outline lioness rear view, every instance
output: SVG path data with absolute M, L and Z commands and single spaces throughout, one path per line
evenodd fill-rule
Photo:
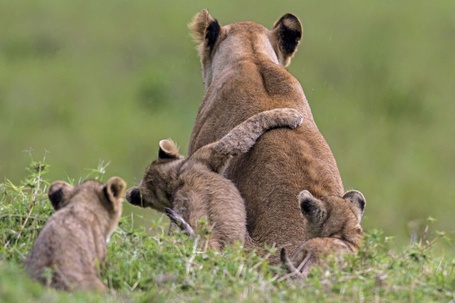
M 234 127 L 256 113 L 280 107 L 287 107 L 296 109 L 303 114 L 303 123 L 295 131 L 277 130 L 263 135 L 249 152 L 233 159 L 226 170 L 227 177 L 232 180 L 245 200 L 247 215 L 247 228 L 254 241 L 271 245 L 284 246 L 292 253 L 298 244 L 308 238 L 305 222 L 296 200 L 298 193 L 306 189 L 315 197 L 321 199 L 326 196 L 342 197 L 344 190 L 336 162 L 329 147 L 314 122 L 310 108 L 300 84 L 284 67 L 288 65 L 297 48 L 302 35 L 302 28 L 299 19 L 291 14 L 285 14 L 274 25 L 272 31 L 254 22 L 242 22 L 221 26 L 218 21 L 211 16 L 207 10 L 202 10 L 194 19 L 190 26 L 198 43 L 206 94 L 200 106 L 191 137 L 189 148 L 190 155 L 202 147 L 221 138 Z M 272 262 L 280 261 L 276 255 Z

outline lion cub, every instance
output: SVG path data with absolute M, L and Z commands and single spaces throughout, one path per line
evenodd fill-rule
M 104 185 L 98 181 L 90 180 L 77 186 L 73 186 L 63 181 L 54 182 L 49 188 L 48 195 L 53 207 L 56 211 L 48 220 L 35 242 L 26 262 L 26 268 L 30 276 L 43 284 L 62 290 L 71 291 L 87 291 L 92 290 L 105 291 L 105 287 L 98 277 L 99 268 L 103 263 L 106 253 L 106 243 L 118 224 L 122 211 L 122 201 L 126 186 L 125 182 L 119 177 L 113 177 Z
M 229 180 L 222 176 L 224 168 L 232 157 L 246 152 L 253 147 L 256 141 L 263 133 L 272 128 L 283 127 L 295 128 L 302 123 L 302 115 L 296 110 L 287 108 L 266 111 L 256 114 L 237 126 L 221 139 L 200 148 L 187 158 L 181 157 L 175 144 L 169 140 L 160 141 L 158 159 L 147 168 L 145 175 L 139 186 L 131 188 L 127 191 L 126 198 L 131 204 L 143 207 L 150 207 L 162 212 L 167 208 L 171 208 L 194 228 L 198 228 L 196 222 L 205 217 L 210 225 L 217 224 L 213 228 L 209 244 L 212 248 L 221 249 L 227 244 L 237 241 L 243 243 L 247 234 L 246 225 L 246 213 L 243 199 L 234 184 Z
M 302 190 L 299 195 L 299 202 L 302 214 L 306 219 L 306 228 L 309 239 L 296 248 L 292 255 L 288 257 L 284 248 L 281 251 L 281 257 L 282 261 L 290 271 L 304 277 L 308 275 L 310 269 L 314 266 L 320 264 L 321 257 L 325 257 L 331 253 L 339 254 L 346 253 L 356 253 L 361 243 L 363 236 L 363 231 L 360 224 L 364 211 L 366 202 L 364 196 L 358 191 L 352 190 L 345 193 L 343 197 L 330 196 L 319 199 L 315 198 L 308 190 Z

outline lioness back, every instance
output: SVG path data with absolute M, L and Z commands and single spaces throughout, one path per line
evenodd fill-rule
M 287 107 L 296 109 L 303 114 L 303 123 L 295 130 L 282 129 L 264 134 L 249 152 L 232 160 L 226 172 L 228 178 L 234 182 L 246 203 L 248 231 L 255 241 L 282 246 L 291 240 L 297 243 L 303 241 L 306 237 L 304 221 L 298 206 L 295 202 L 299 192 L 304 189 L 309 190 L 314 196 L 319 197 L 330 195 L 341 196 L 344 191 L 337 165 L 330 149 L 314 122 L 310 108 L 299 82 L 284 68 L 289 62 L 297 47 L 302 31 L 300 21 L 291 14 L 284 15 L 271 30 L 252 22 L 242 22 L 227 25 L 223 27 L 204 10 L 197 15 L 190 26 L 200 44 L 200 53 L 206 94 L 200 106 L 190 141 L 189 152 L 193 153 L 201 147 L 222 137 L 238 124 L 258 112 L 280 107 Z

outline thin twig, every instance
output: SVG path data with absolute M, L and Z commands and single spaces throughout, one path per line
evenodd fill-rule
M 18 240 L 22 234 L 32 214 L 36 204 L 38 195 L 40 189 L 41 181 L 41 175 L 42 169 L 40 165 L 38 169 L 38 174 L 37 185 L 34 191 L 33 192 L 33 196 L 32 205 L 28 213 L 24 222 L 21 227 L 16 239 Z
M 13 214 L 3 214 L 5 215 L 0 215 L 0 219 L 6 218 L 9 217 L 26 218 L 28 216 L 23 215 Z M 46 218 L 42 218 L 38 216 L 29 216 L 31 219 L 36 220 L 46 221 L 48 219 Z

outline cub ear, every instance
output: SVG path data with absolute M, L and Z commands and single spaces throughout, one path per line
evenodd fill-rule
M 278 56 L 280 64 L 285 67 L 289 65 L 292 57 L 296 51 L 298 45 L 302 36 L 303 31 L 301 23 L 297 17 L 293 14 L 287 13 L 280 18 L 274 25 L 273 29 L 273 33 L 278 43 Z
M 52 183 L 48 191 L 48 196 L 54 209 L 56 211 L 62 208 L 68 204 L 69 202 L 69 196 L 73 190 L 74 188 L 73 186 L 63 181 L 57 181 L 53 183 Z
M 177 145 L 171 140 L 169 139 L 165 139 L 167 140 L 161 140 L 159 143 L 159 151 L 158 158 L 161 159 L 176 159 L 180 158 L 180 156 Z
M 122 179 L 118 177 L 113 177 L 109 179 L 104 187 L 104 191 L 106 195 L 107 198 L 112 202 L 117 201 L 122 199 L 125 193 L 126 185 L 125 181 Z
M 318 223 L 323 221 L 326 217 L 327 212 L 325 207 L 323 203 L 319 200 L 314 197 L 308 190 L 304 190 L 299 193 L 298 199 L 299 199 L 300 206 L 303 216 L 307 218 L 310 222 L 314 223 Z
M 192 32 L 193 37 L 195 41 L 203 45 L 209 49 L 212 50 L 219 36 L 221 31 L 221 27 L 217 20 L 212 17 L 207 9 L 205 9 L 200 12 L 194 16 L 193 20 L 188 26 Z
M 346 200 L 354 205 L 358 212 L 358 217 L 359 221 L 360 221 L 364 213 L 366 202 L 364 195 L 360 192 L 355 190 L 351 190 L 351 191 L 346 192 L 343 197 L 343 199 L 347 199 Z

